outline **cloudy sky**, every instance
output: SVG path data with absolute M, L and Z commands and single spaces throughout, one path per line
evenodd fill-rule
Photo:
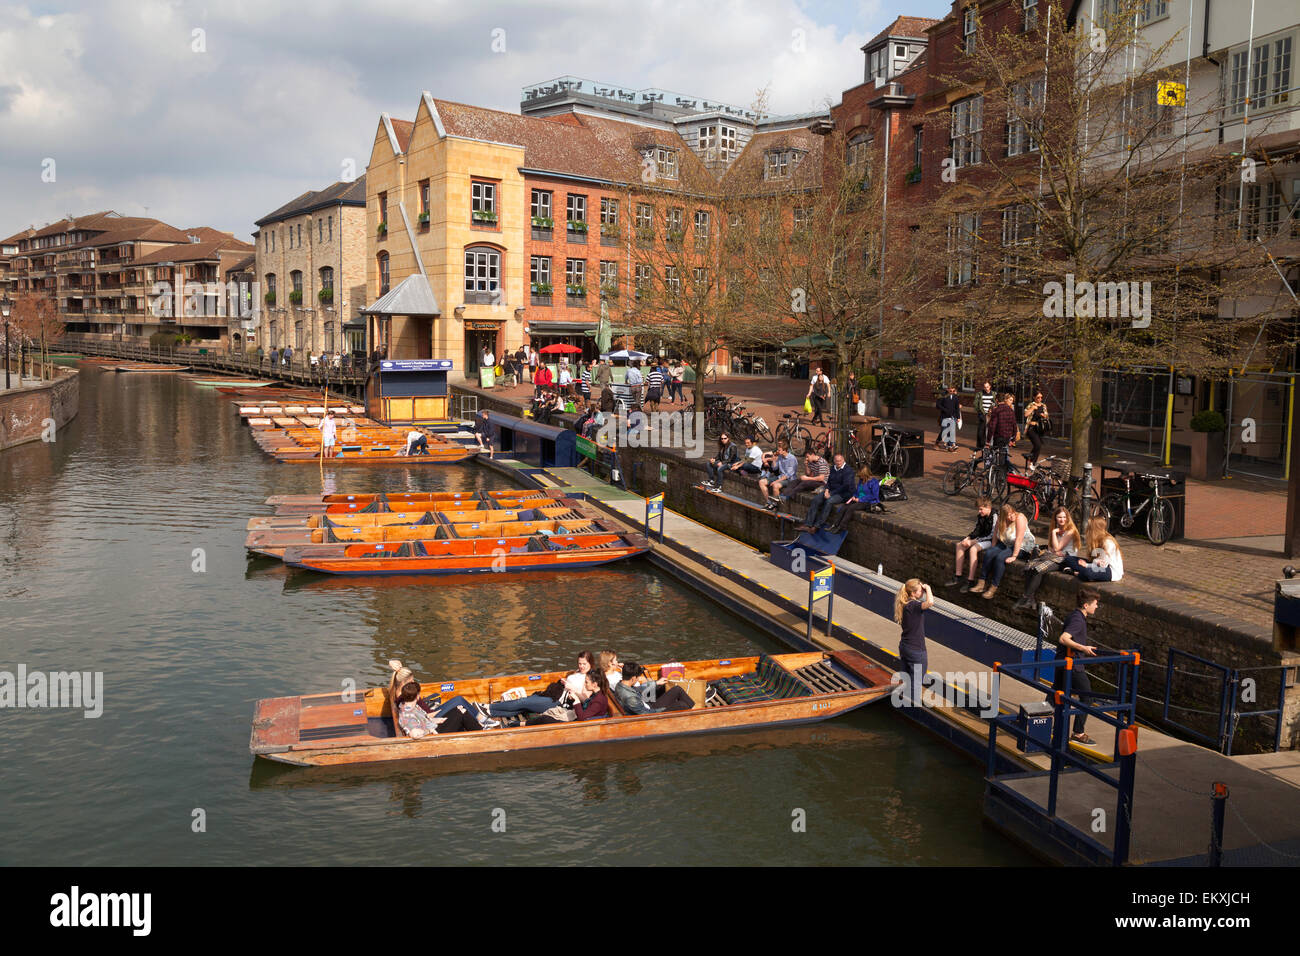
M 276 0 L 125 0 L 13 5 L 0 1 L 0 234 L 110 207 L 125 215 L 150 215 L 180 227 L 210 225 L 248 239 L 254 220 L 306 190 L 339 180 L 349 159 L 364 171 L 380 112 L 412 119 L 422 89 L 452 100 L 517 112 L 522 86 L 569 74 L 630 88 L 657 87 L 747 107 L 765 87 L 771 112 L 784 113 L 822 108 L 863 77 L 861 45 L 900 14 L 941 17 L 951 8 L 945 0 L 552 0 L 483 0 L 471 4 L 423 0 L 280 2 Z

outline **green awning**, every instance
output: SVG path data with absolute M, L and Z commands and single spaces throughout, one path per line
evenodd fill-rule
M 806 335 L 781 343 L 784 348 L 797 349 L 826 348 L 830 346 L 834 343 L 826 336 L 819 333 L 818 334 Z

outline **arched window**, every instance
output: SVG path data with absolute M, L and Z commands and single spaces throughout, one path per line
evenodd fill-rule
M 465 251 L 465 272 L 464 281 L 465 303 L 470 304 L 491 304 L 495 301 L 500 285 L 500 252 L 493 247 L 468 247 Z
M 379 294 L 382 295 L 390 291 L 389 256 L 387 252 L 381 252 L 378 256 L 379 286 Z

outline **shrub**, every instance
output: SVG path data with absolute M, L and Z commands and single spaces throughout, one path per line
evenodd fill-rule
M 1226 421 L 1220 412 L 1212 410 L 1202 410 L 1191 417 L 1190 427 L 1193 431 L 1205 433 L 1221 432 L 1226 429 Z
M 885 363 L 880 366 L 876 377 L 881 400 L 889 407 L 899 407 L 903 405 L 915 386 L 916 374 L 914 366 L 894 363 Z
M 876 390 L 878 387 L 876 375 L 871 374 L 864 374 L 859 379 L 858 385 L 859 389 L 863 391 Z
M 1091 405 L 1090 414 L 1090 420 L 1093 422 L 1098 422 L 1102 420 L 1102 407 L 1098 404 L 1095 403 Z

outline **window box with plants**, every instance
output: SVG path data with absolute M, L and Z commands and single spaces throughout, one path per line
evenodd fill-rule
M 571 298 L 585 298 L 587 293 L 587 289 L 585 285 L 566 285 L 566 295 Z
M 620 235 L 619 225 L 616 223 L 601 223 L 601 234 L 602 238 L 616 238 Z
M 554 220 L 552 217 L 532 216 L 531 221 L 532 227 L 536 229 L 544 229 L 549 230 L 553 228 L 554 224 Z
M 678 229 L 669 229 L 666 234 L 666 241 L 669 245 L 676 246 L 680 246 L 684 238 L 684 230 Z
M 567 220 L 567 227 L 568 231 L 582 234 L 586 234 L 588 230 L 588 222 L 580 220 Z
M 1225 439 L 1226 423 L 1222 414 L 1212 410 L 1204 410 L 1192 416 L 1190 423 L 1190 477 L 1199 480 L 1217 480 L 1223 477 L 1225 458 Z
M 381 239 L 386 237 L 388 231 L 387 220 L 379 222 L 377 229 L 377 236 Z
M 294 290 L 289 292 L 289 300 L 291 304 L 298 305 L 302 304 L 303 297 L 302 292 L 298 290 Z
M 494 225 L 498 222 L 497 212 L 489 210 L 474 210 L 472 213 L 472 220 L 475 224 Z
M 531 283 L 532 295 L 550 297 L 553 292 L 553 287 L 551 283 L 547 282 L 535 282 Z
M 636 237 L 640 245 L 647 246 L 653 243 L 655 236 L 653 227 L 641 227 L 636 230 Z
M 276 303 L 276 293 L 273 291 L 268 291 L 264 296 L 264 301 L 267 306 L 274 306 Z
M 418 214 L 417 219 L 418 223 L 421 228 L 429 228 L 430 216 L 429 211 L 423 211 Z
M 318 293 L 318 300 L 322 305 L 329 306 L 333 304 L 334 296 L 333 288 L 328 288 L 326 289 L 321 289 Z
M 920 182 L 922 173 L 920 165 L 912 167 L 914 168 L 905 175 L 905 183 L 910 184 L 914 184 Z

